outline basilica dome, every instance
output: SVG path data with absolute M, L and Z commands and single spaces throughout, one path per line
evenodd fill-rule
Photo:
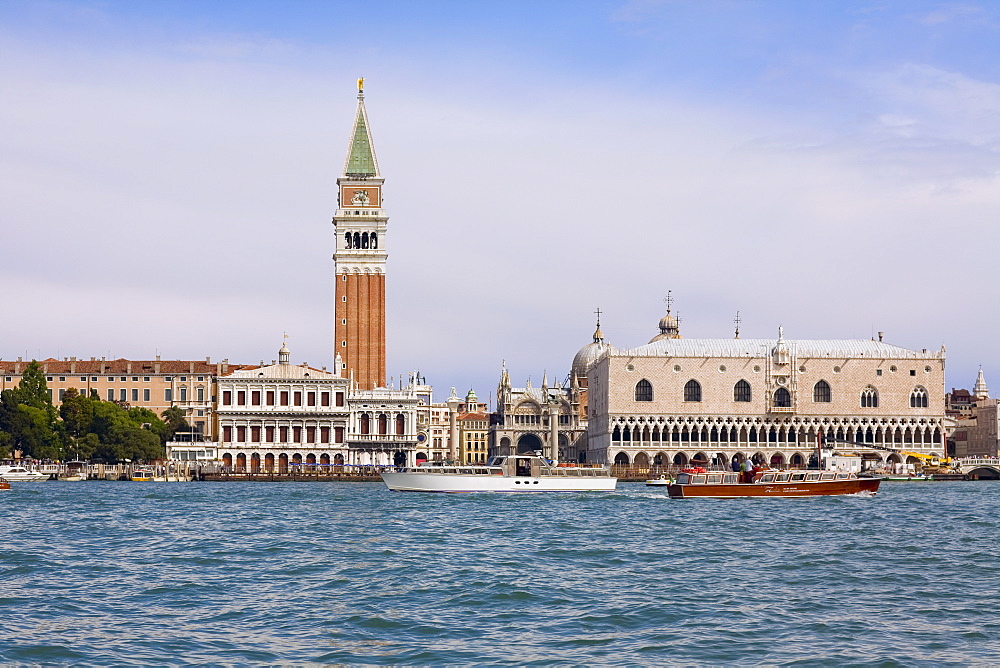
M 593 337 L 593 341 L 580 349 L 574 357 L 571 369 L 571 375 L 581 379 L 585 379 L 590 368 L 603 356 L 612 349 L 611 345 L 604 342 L 603 336 L 599 323 Z
M 649 343 L 665 339 L 677 339 L 681 338 L 679 331 L 679 320 L 671 314 L 669 309 L 667 313 L 659 322 L 659 327 L 660 333 L 653 337 Z

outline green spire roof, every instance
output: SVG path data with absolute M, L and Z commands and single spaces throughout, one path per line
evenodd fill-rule
M 344 173 L 350 177 L 369 177 L 378 176 L 378 169 L 368 125 L 364 104 L 363 94 L 359 94 L 358 109 Z

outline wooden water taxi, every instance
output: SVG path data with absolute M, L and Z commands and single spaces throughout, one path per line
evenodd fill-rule
M 678 475 L 677 482 L 666 487 L 670 498 L 711 497 L 719 498 L 740 497 L 789 497 L 843 495 L 863 493 L 873 495 L 877 492 L 881 480 L 877 478 L 859 478 L 856 473 L 829 471 L 762 471 L 752 474 L 729 473 L 720 471 L 682 472 Z M 743 475 L 752 476 L 752 482 L 741 481 Z
M 0 490 L 9 490 L 12 488 L 11 487 L 8 481 L 1 477 L 0 478 Z

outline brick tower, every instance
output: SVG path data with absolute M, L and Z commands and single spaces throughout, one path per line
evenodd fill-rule
M 364 103 L 363 79 L 359 79 L 357 111 L 343 173 L 338 179 L 338 208 L 332 221 L 335 228 L 336 250 L 334 255 L 336 288 L 334 359 L 339 354 L 343 361 L 342 374 L 353 377 L 359 389 L 371 389 L 386 385 L 385 284 L 387 214 L 381 207 L 383 179 L 379 172 Z

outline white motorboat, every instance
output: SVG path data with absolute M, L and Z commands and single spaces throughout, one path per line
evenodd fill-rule
M 652 479 L 648 479 L 644 482 L 646 486 L 657 487 L 665 487 L 671 484 L 672 480 L 668 478 L 664 475 L 660 475 L 658 478 Z
M 533 455 L 494 456 L 487 465 L 446 465 L 430 464 L 381 473 L 383 480 L 389 489 L 395 491 L 436 492 L 556 492 L 615 491 L 617 480 L 606 467 L 573 466 L 569 467 L 553 466 L 540 456 Z
M 45 480 L 49 478 L 48 474 L 36 471 L 30 470 L 22 466 L 6 466 L 0 466 L 0 477 L 12 482 L 21 482 Z

